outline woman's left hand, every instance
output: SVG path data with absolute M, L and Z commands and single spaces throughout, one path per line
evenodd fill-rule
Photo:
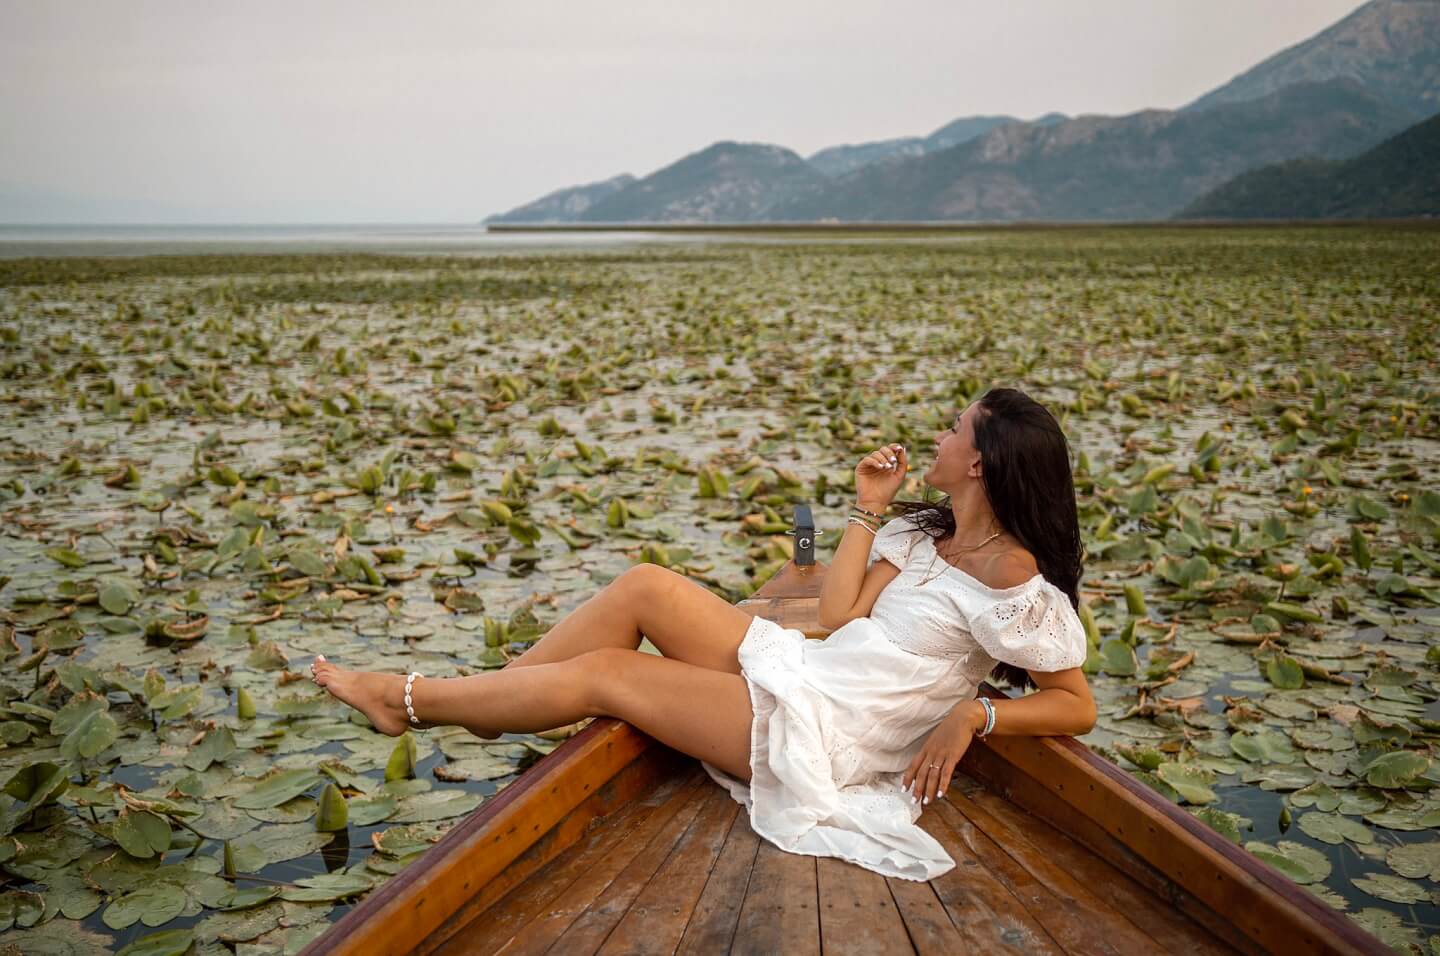
M 963 708 L 958 708 L 931 732 L 921 750 L 902 776 L 902 789 L 909 791 L 912 800 L 925 804 L 939 796 L 946 789 L 956 767 L 968 748 L 974 736 L 974 728 Z

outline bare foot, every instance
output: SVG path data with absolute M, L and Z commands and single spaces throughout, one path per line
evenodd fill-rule
M 397 674 L 348 670 L 329 662 L 321 655 L 317 655 L 312 666 L 313 680 L 335 697 L 362 712 L 379 732 L 392 736 L 402 735 L 409 725 L 403 702 L 405 677 Z

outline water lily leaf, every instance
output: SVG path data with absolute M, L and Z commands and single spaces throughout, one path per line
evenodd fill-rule
M 475 781 L 497 779 L 512 775 L 518 772 L 516 763 L 510 759 L 490 754 L 485 754 L 480 756 L 455 760 L 451 760 L 442 766 L 435 767 L 433 772 L 437 778 L 447 781 Z
M 1302 815 L 1299 820 L 1299 828 L 1308 835 L 1327 844 L 1338 845 L 1342 844 L 1347 840 L 1359 844 L 1371 844 L 1374 840 L 1374 834 L 1361 823 L 1348 817 L 1333 813 L 1311 812 Z
M 484 798 L 483 794 L 454 790 L 436 790 L 407 797 L 400 801 L 399 809 L 390 819 L 397 823 L 415 823 L 446 819 L 467 814 L 480 805 Z
M 217 900 L 217 907 L 223 911 L 233 911 L 246 909 L 263 904 L 279 896 L 281 888 L 277 886 L 259 886 L 233 890 Z
M 1191 765 L 1171 761 L 1160 764 L 1156 771 L 1156 775 L 1174 788 L 1177 793 L 1188 803 L 1199 805 L 1215 802 L 1218 798 L 1208 785 L 1213 779 L 1213 774 Z
M 317 800 L 307 795 L 303 795 L 287 800 L 275 807 L 250 809 L 246 812 L 257 820 L 274 823 L 296 823 L 310 820 L 315 816 L 318 805 Z
M 195 941 L 195 934 L 192 928 L 187 927 L 178 929 L 164 930 L 138 938 L 120 950 L 116 956 L 183 956 L 191 948 Z
M 239 809 L 261 809 L 275 807 L 309 790 L 321 781 L 321 776 L 313 770 L 303 769 L 291 769 L 277 772 L 262 779 L 247 791 L 235 797 L 232 804 Z
M 1404 878 L 1388 874 L 1366 874 L 1351 878 L 1351 884 L 1371 895 L 1393 903 L 1410 904 L 1428 901 L 1432 894 L 1422 886 Z
M 0 931 L 9 930 L 16 926 L 24 928 L 35 925 L 44 914 L 45 902 L 41 894 L 22 890 L 7 890 L 0 893 Z
M 69 920 L 82 920 L 94 913 L 104 901 L 102 895 L 92 886 L 87 883 L 77 868 L 48 869 L 44 875 L 46 885 L 44 893 L 47 921 L 56 915 L 62 915 Z
M 135 597 L 130 589 L 117 583 L 110 583 L 100 589 L 98 601 L 100 606 L 113 615 L 120 616 L 127 614 L 136 603 Z
M 229 801 L 208 801 L 203 815 L 190 822 L 191 826 L 205 837 L 218 840 L 229 840 L 254 830 L 260 822 L 244 810 L 234 807 Z
M 329 567 L 325 561 L 318 553 L 305 549 L 297 548 L 289 553 L 288 559 L 292 566 L 302 574 L 308 577 L 317 578 L 326 578 L 330 572 Z
M 169 821 L 157 814 L 127 807 L 121 811 L 112 828 L 113 837 L 127 853 L 138 858 L 147 858 L 165 853 L 171 845 L 172 831 Z
M 1294 763 L 1297 759 L 1297 754 L 1287 738 L 1273 731 L 1264 730 L 1257 733 L 1236 733 L 1231 735 L 1230 744 L 1232 751 L 1237 755 L 1250 762 L 1274 763 Z
M 1250 829 L 1252 821 L 1238 814 L 1224 811 L 1213 806 L 1202 806 L 1191 810 L 1192 814 L 1222 835 L 1236 844 L 1240 844 L 1242 840 L 1241 828 Z
M 378 852 L 391 857 L 403 857 L 427 849 L 438 840 L 438 835 L 429 827 L 420 825 L 390 827 L 378 834 L 372 835 L 372 842 Z
M 1386 945 L 1399 952 L 1418 952 L 1421 945 L 1420 939 L 1414 929 L 1402 922 L 1399 916 L 1388 910 L 1375 907 L 1365 907 L 1352 917 Z
M 319 850 L 330 843 L 335 834 L 318 832 L 308 823 L 268 825 L 230 841 L 237 873 L 255 873 L 272 864 L 302 857 Z
M 45 550 L 45 554 L 53 560 L 65 567 L 73 569 L 83 568 L 87 564 L 87 559 L 71 548 L 56 547 Z
M 164 880 L 143 885 L 117 898 L 108 905 L 100 916 L 103 923 L 112 929 L 118 930 L 127 928 L 138 921 L 149 927 L 160 926 L 181 915 L 185 909 L 188 901 L 187 895 L 173 884 Z
M 275 641 L 266 641 L 258 644 L 252 649 L 246 660 L 246 666 L 262 671 L 277 670 L 282 670 L 288 667 L 289 661 L 288 657 Z
M 67 703 L 56 712 L 50 723 L 50 733 L 59 736 L 67 735 L 95 713 L 107 711 L 109 707 L 109 701 L 100 694 L 88 691 L 72 695 Z
M 1427 813 L 1422 809 L 1408 809 L 1395 807 L 1385 809 L 1363 814 L 1364 821 L 1380 827 L 1402 831 L 1417 831 L 1429 829 L 1437 825 L 1432 818 L 1427 820 Z
M 285 914 L 282 904 L 277 900 L 263 905 L 230 911 L 223 911 L 209 916 L 195 926 L 196 938 L 202 942 L 220 941 L 234 943 L 249 942 L 277 928 Z M 279 887 L 266 887 L 275 890 L 274 895 L 278 897 Z
M 1383 755 L 1370 763 L 1365 770 L 1365 779 L 1370 785 L 1387 789 L 1403 788 L 1414 781 L 1429 769 L 1431 761 L 1429 757 L 1412 751 L 1399 751 Z
M 183 761 L 184 765 L 196 771 L 203 771 L 218 761 L 223 761 L 236 751 L 236 744 L 233 732 L 227 727 L 221 725 L 207 731 L 202 741 L 187 754 Z
M 283 899 L 294 902 L 322 902 L 335 901 L 362 894 L 372 888 L 374 884 L 370 879 L 362 875 L 351 873 L 328 873 L 296 880 L 296 886 L 283 888 L 281 895 Z
M 352 798 L 348 802 L 348 821 L 355 826 L 368 826 L 389 819 L 399 807 L 399 799 L 393 794 L 379 792 L 363 797 Z
M 1391 847 L 1385 854 L 1386 863 L 1401 876 L 1412 879 L 1425 878 L 1435 882 L 1440 882 L 1440 841 L 1431 841 L 1407 844 Z
M 66 757 L 72 759 L 87 759 L 95 757 L 113 744 L 119 738 L 119 726 L 107 711 L 102 710 L 91 713 L 78 723 L 61 743 L 60 752 Z
M 1278 688 L 1287 689 L 1298 689 L 1304 687 L 1305 683 L 1304 673 L 1298 661 L 1291 657 L 1282 655 L 1272 658 L 1265 666 L 1265 675 L 1272 684 Z
M 1297 808 L 1313 807 L 1317 810 L 1328 813 L 1338 809 L 1341 802 L 1341 797 L 1334 789 L 1321 782 L 1315 782 L 1293 792 L 1287 798 L 1288 803 Z
M 1103 661 L 1103 668 L 1106 673 L 1112 676 L 1132 676 L 1138 671 L 1138 664 L 1133 647 L 1120 639 L 1111 638 L 1103 642 L 1100 648 L 1100 654 Z
M 1318 850 L 1290 841 L 1280 840 L 1273 846 L 1257 841 L 1246 842 L 1245 848 L 1253 854 L 1271 865 L 1295 882 L 1303 884 L 1318 882 L 1329 876 L 1332 868 L 1328 858 Z

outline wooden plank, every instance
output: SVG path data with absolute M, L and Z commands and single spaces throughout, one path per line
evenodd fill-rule
M 887 883 L 915 951 L 920 956 L 945 956 L 974 950 L 972 943 L 954 924 L 931 883 L 899 879 L 887 879 Z
M 836 857 L 819 857 L 816 861 L 821 950 L 827 954 L 867 954 L 911 949 L 904 922 L 884 876 Z
M 736 803 L 737 813 L 715 865 L 711 871 L 691 916 L 677 950 L 678 956 L 705 956 L 729 951 L 736 930 L 743 901 L 762 839 L 754 832 L 744 809 Z
M 1167 952 L 1188 951 L 1195 946 L 1196 938 L 1209 936 L 1198 931 L 1179 933 L 1181 946 L 1166 945 L 1165 941 L 1148 931 L 1153 921 L 1143 917 L 1156 914 L 1157 910 L 1170 911 L 1168 904 L 1152 898 L 1144 901 L 1139 912 L 1127 913 L 1083 884 L 1073 876 L 1061 870 L 1031 836 L 1029 831 L 1045 825 L 1037 820 L 1031 827 L 1022 819 L 1019 826 L 1008 824 L 968 798 L 958 788 L 952 788 L 946 798 L 968 821 L 992 840 L 999 850 L 1022 867 L 1028 876 L 1040 884 L 1071 913 L 1088 925 L 1101 928 L 1105 938 L 1121 952 Z
M 643 797 L 634 799 L 609 818 L 597 821 L 598 825 L 564 852 L 530 875 L 489 907 L 467 913 L 468 918 L 454 920 L 437 930 L 416 953 L 483 952 L 497 950 L 528 923 L 565 893 L 574 881 L 611 855 L 621 843 L 631 839 L 654 811 L 673 798 L 691 779 L 685 774 L 675 774 Z
M 778 953 L 794 956 L 820 953 L 816 869 L 816 857 L 790 853 L 762 838 L 729 953 L 768 956 Z
M 1127 915 L 1158 942 L 1163 951 L 1195 953 L 1199 956 L 1231 956 L 1237 951 L 1170 904 L 1166 897 L 1154 894 L 1103 858 L 1042 820 L 1029 814 L 975 782 L 966 780 L 951 787 L 952 795 L 958 787 L 971 802 L 991 813 L 1004 826 L 1006 834 L 1018 834 L 1038 848 L 1051 867 L 1034 875 L 1047 883 L 1052 869 L 1058 868 L 1062 876 L 1103 894 L 1118 911 Z
M 666 747 L 651 747 L 575 809 L 500 873 L 461 905 L 455 912 L 416 946 L 415 953 L 422 955 L 439 949 L 445 941 L 462 932 L 467 940 L 474 931 L 472 924 L 484 912 L 484 921 L 518 919 L 518 898 L 511 895 L 517 886 L 529 884 L 536 878 L 550 878 L 563 859 L 613 837 L 614 832 L 628 825 L 638 815 L 641 819 L 671 794 L 685 776 L 688 758 Z
M 574 882 L 553 905 L 528 924 L 505 947 L 506 954 L 540 954 L 554 946 L 559 953 L 594 953 L 694 820 L 713 791 L 697 763 L 698 778 L 688 783 L 677 795 L 636 830 L 634 841 L 625 841 L 620 848 Z
M 752 595 L 735 605 L 748 613 L 774 621 L 784 627 L 798 629 L 808 637 L 821 638 L 829 634 L 830 630 L 819 625 L 818 616 L 819 593 L 827 571 L 827 566 L 820 563 L 806 567 L 797 566 L 791 561 L 786 564 Z
M 597 718 L 447 833 L 414 864 L 393 877 L 302 950 L 305 956 L 322 953 L 367 956 L 408 953 L 564 818 L 656 742 L 624 722 L 608 718 Z M 556 854 L 565 848 L 557 842 L 549 847 Z
M 1154 949 L 1149 940 L 1112 914 L 1084 908 L 1074 900 L 1055 894 L 1036 880 L 1001 847 L 971 822 L 946 798 L 930 805 L 985 868 L 997 878 L 1066 952 L 1118 956 L 1126 953 L 1149 952 Z
M 1171 900 L 1188 914 L 1223 935 L 1215 914 L 1248 942 L 1242 949 L 1259 948 L 1271 953 L 1354 956 L 1389 952 L 1380 941 L 1260 860 L 1222 837 L 1204 824 L 1069 737 L 1004 737 L 979 738 L 967 752 L 960 768 L 992 789 L 1104 855 L 1112 849 L 1093 837 L 1096 826 L 1184 891 Z M 1094 826 L 1075 826 L 1080 817 Z
M 788 562 L 749 597 L 736 604 L 742 606 L 756 599 L 785 598 L 811 598 L 818 599 L 827 571 L 827 565 L 819 562 L 813 565 L 803 566 L 796 565 L 793 560 Z
M 710 788 L 699 815 L 672 852 L 630 905 L 619 922 L 604 940 L 598 951 L 603 954 L 670 954 L 675 952 L 740 808 L 727 792 L 717 786 Z
M 603 892 L 615 878 L 654 839 L 675 839 L 665 833 L 678 814 L 693 804 L 705 783 L 699 776 L 686 776 L 667 800 L 644 819 L 626 829 L 624 837 L 610 846 L 609 852 L 595 861 L 573 881 L 506 939 L 490 948 L 490 953 L 503 949 L 508 953 L 543 953 Z M 464 937 L 455 937 L 445 953 L 466 953 L 477 952 Z
M 955 867 L 929 882 L 956 929 L 965 941 L 964 951 L 1022 954 L 1060 954 L 1062 949 L 1044 928 L 958 837 L 954 829 L 946 825 L 938 810 L 927 809 L 918 820 L 919 826 L 937 840 L 956 863 Z M 938 802 L 929 806 L 938 809 Z

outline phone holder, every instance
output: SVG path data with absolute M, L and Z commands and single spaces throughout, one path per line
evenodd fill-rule
M 815 530 L 813 517 L 809 504 L 797 504 L 793 521 L 794 529 L 785 533 L 794 535 L 793 556 L 794 564 L 798 566 L 813 566 L 815 562 L 815 545 L 817 536 L 825 532 Z

